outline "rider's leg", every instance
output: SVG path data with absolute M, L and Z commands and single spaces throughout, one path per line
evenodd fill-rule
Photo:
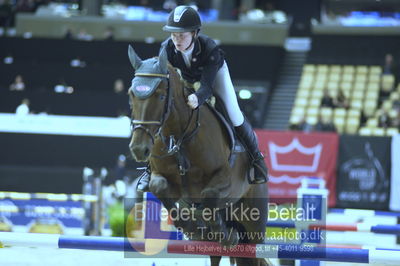
M 234 127 L 240 126 L 244 121 L 244 117 L 240 109 L 236 95 L 234 87 L 231 80 L 228 67 L 225 61 L 223 65 L 219 70 L 216 75 L 213 88 L 214 92 L 224 104 L 224 106 L 232 123 Z
M 249 122 L 245 119 L 242 125 L 235 127 L 235 130 L 239 137 L 242 141 L 246 147 L 250 155 L 254 169 L 254 183 L 265 183 L 268 179 L 268 170 L 264 160 L 264 156 L 259 150 L 257 137 L 252 128 Z
M 215 92 L 223 102 L 230 119 L 234 126 L 236 133 L 245 146 L 251 158 L 254 169 L 254 173 L 255 183 L 265 183 L 268 179 L 268 171 L 262 153 L 259 151 L 257 138 L 249 122 L 245 118 L 240 109 L 232 82 L 230 76 L 228 67 L 226 61 L 218 72 L 215 79 L 214 88 Z

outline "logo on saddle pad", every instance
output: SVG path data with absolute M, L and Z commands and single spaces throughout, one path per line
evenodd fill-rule
M 270 155 L 271 162 L 271 166 L 274 171 L 289 172 L 316 172 L 318 168 L 321 155 L 322 148 L 322 144 L 320 143 L 312 147 L 306 147 L 302 145 L 296 136 L 289 145 L 285 146 L 280 146 L 272 142 L 268 143 Z

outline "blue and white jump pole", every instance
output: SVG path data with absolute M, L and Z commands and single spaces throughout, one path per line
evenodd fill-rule
M 255 244 L 240 244 L 232 248 L 225 248 L 214 242 L 209 242 L 174 240 L 167 240 L 164 249 L 159 251 L 160 254 L 169 255 L 176 258 L 177 254 L 190 255 L 208 255 L 259 258 L 300 259 L 323 261 L 352 262 L 355 263 L 375 263 L 381 265 L 400 265 L 400 250 L 381 249 L 377 248 L 371 249 L 334 248 L 330 247 L 315 246 L 279 245 Z M 141 240 L 134 240 L 125 238 L 109 237 L 71 236 L 47 234 L 0 232 L 0 243 L 4 246 L 19 246 L 76 249 L 84 249 L 114 251 L 137 252 L 143 253 L 151 251 L 151 247 Z

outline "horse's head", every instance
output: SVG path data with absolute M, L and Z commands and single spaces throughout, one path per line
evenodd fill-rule
M 151 150 L 154 144 L 154 138 L 159 134 L 168 115 L 172 97 L 169 92 L 167 58 L 166 51 L 162 49 L 158 58 L 152 58 L 142 61 L 130 45 L 128 51 L 130 61 L 135 71 L 135 76 L 132 81 L 132 85 L 129 90 L 130 103 L 132 111 L 131 115 L 132 137 L 130 144 L 130 149 L 135 160 L 141 162 L 148 161 Z

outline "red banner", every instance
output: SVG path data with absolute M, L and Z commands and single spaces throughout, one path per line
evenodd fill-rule
M 300 185 L 302 177 L 319 177 L 324 179 L 329 193 L 328 205 L 331 207 L 335 206 L 336 200 L 336 165 L 338 149 L 338 135 L 334 133 L 306 133 L 291 131 L 275 131 L 257 130 L 259 141 L 260 150 L 265 154 L 265 159 L 269 169 L 269 193 L 270 201 L 278 203 L 289 202 L 295 202 L 297 197 L 296 190 Z

